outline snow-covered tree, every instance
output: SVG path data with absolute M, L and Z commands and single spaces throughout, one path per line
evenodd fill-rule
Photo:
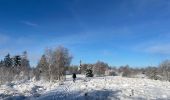
M 93 73 L 92 69 L 86 69 L 86 77 L 93 77 Z
M 55 74 L 57 73 L 57 77 L 54 78 L 57 78 L 59 80 L 65 79 L 65 73 L 66 67 L 70 66 L 70 65 L 72 58 L 72 57 L 69 53 L 68 49 L 61 46 L 60 46 L 56 48 L 53 55 L 54 63 L 53 61 L 53 66 L 54 70 L 52 70 L 52 73 Z
M 28 52 L 24 51 L 21 57 L 21 67 L 20 72 L 22 72 L 24 77 L 27 78 L 25 77 L 29 78 L 29 74 L 30 66 L 27 53 Z
M 17 56 L 14 56 L 13 60 L 15 68 L 16 67 L 22 66 L 21 65 L 21 56 L 20 55 L 16 55 Z
M 23 68 L 23 70 L 30 68 L 30 66 L 27 53 L 28 52 L 24 51 L 21 59 L 21 65 Z
M 122 70 L 123 74 L 122 72 L 122 76 L 127 77 L 131 77 L 132 71 L 132 69 L 128 66 L 130 65 L 127 65 L 123 67 Z
M 105 75 L 105 72 L 108 67 L 109 67 L 108 64 L 100 61 L 98 61 L 93 67 L 93 72 L 94 74 L 99 76 L 104 75 Z
M 43 79 L 48 80 L 49 80 L 50 75 L 49 77 L 49 71 L 48 73 L 49 69 L 49 63 L 48 63 L 45 55 L 43 55 L 38 63 L 37 68 L 37 70 L 39 74 Z
M 85 74 L 88 66 L 88 64 L 81 64 L 81 69 L 80 67 L 81 74 Z
M 160 69 L 161 67 L 163 77 L 168 81 L 170 81 L 170 60 L 167 60 L 163 61 L 160 65 Z
M 157 80 L 158 78 L 158 68 L 153 66 L 147 66 L 149 67 L 145 68 L 145 76 L 146 74 L 148 78 Z
M 45 55 L 48 65 L 49 63 L 48 68 L 49 81 L 51 82 L 53 80 L 52 69 L 52 65 L 54 61 L 53 60 L 53 53 L 52 49 L 47 48 L 45 52 Z
M 5 67 L 9 67 L 7 68 L 12 67 L 12 60 L 10 56 L 10 54 L 7 54 L 4 59 L 4 63 Z
M 0 67 L 3 67 L 4 65 L 4 61 L 2 59 L 0 62 Z
M 47 60 L 48 66 L 48 70 L 49 80 L 51 81 L 56 80 L 60 80 L 65 79 L 66 67 L 70 66 L 71 60 L 72 60 L 72 56 L 69 53 L 68 49 L 61 46 L 57 47 L 57 48 L 53 50 L 51 49 L 47 49 L 45 53 L 45 56 Z

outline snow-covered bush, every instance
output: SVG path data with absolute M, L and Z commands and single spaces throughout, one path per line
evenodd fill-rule
M 91 69 L 86 69 L 86 77 L 93 77 L 93 73 Z
M 161 73 L 164 79 L 168 81 L 170 81 L 170 60 L 166 60 L 162 62 L 159 67 L 160 67 Z

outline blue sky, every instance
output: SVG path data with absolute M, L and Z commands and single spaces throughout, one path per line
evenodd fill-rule
M 81 59 L 83 63 L 95 63 L 98 59 L 108 63 L 109 65 L 113 65 L 117 66 L 129 64 L 131 66 L 136 67 L 136 66 L 140 67 L 150 65 L 157 65 L 163 60 L 170 58 L 170 1 L 168 0 L 0 0 L 0 57 L 3 58 L 7 53 L 11 53 L 11 55 L 20 54 L 26 50 L 28 53 L 31 64 L 35 66 L 38 61 L 45 50 L 45 48 L 54 48 L 60 45 L 67 47 L 70 51 L 74 58 L 73 59 L 72 64 L 78 64 L 80 59 Z

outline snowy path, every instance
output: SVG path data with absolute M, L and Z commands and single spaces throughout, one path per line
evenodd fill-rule
M 170 82 L 163 82 L 156 80 L 145 79 L 129 78 L 125 78 L 117 76 L 115 77 L 108 76 L 106 77 L 102 77 L 86 78 L 81 75 L 77 75 L 78 78 L 74 84 L 70 76 L 67 76 L 67 79 L 62 84 L 56 83 L 51 84 L 47 82 L 41 82 L 43 81 L 35 82 L 30 81 L 25 83 L 15 84 L 15 85 L 11 87 L 7 86 L 1 86 L 0 89 L 4 89 L 0 91 L 0 98 L 4 98 L 6 95 L 6 100 L 11 100 L 10 98 L 18 97 L 21 100 L 25 100 L 23 99 L 30 100 L 170 100 Z
M 117 77 L 97 77 L 95 78 L 89 79 L 81 78 L 76 81 L 76 83 L 74 83 L 70 80 L 69 79 L 60 86 L 53 91 L 53 93 L 48 93 L 37 99 L 39 100 L 46 99 L 50 99 L 62 100 L 66 99 L 71 100 L 89 100 L 93 99 L 98 100 L 133 100 L 131 99 L 138 100 L 146 100 L 151 99 L 156 100 L 154 99 L 163 100 L 170 100 L 170 83 L 168 82 L 164 82 L 146 79 L 127 78 Z
M 80 78 L 74 83 L 69 79 L 64 82 L 62 86 L 61 84 L 57 89 L 50 92 L 41 96 L 40 98 L 37 98 L 37 100 L 43 100 L 41 99 L 46 100 L 94 100 L 92 99 L 99 100 L 106 100 L 111 94 L 112 96 L 113 91 L 109 90 L 111 91 L 104 89 L 105 90 L 96 89 L 92 86 L 95 86 L 93 82 L 92 80 L 91 82 L 91 79 L 84 78 Z

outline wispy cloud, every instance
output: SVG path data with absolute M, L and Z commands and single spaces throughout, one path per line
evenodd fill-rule
M 170 52 L 170 45 L 168 44 L 156 44 L 148 46 L 143 49 L 144 51 L 150 53 L 163 54 L 168 54 L 169 56 Z
M 90 44 L 104 42 L 109 42 L 113 40 L 114 39 L 121 38 L 125 39 L 123 38 L 132 38 L 133 34 L 130 30 L 131 29 L 125 28 L 121 28 L 123 29 L 108 30 L 110 31 L 104 30 L 92 30 L 88 32 L 89 31 L 82 32 L 78 34 L 73 34 L 65 36 L 58 37 L 54 37 L 54 38 L 50 40 L 50 44 L 58 44 L 56 43 L 67 45 L 82 44 L 80 45 L 85 44 Z
M 170 55 L 170 48 L 169 41 L 170 43 L 169 37 L 170 39 L 170 34 L 168 33 L 166 34 L 162 34 L 155 38 L 147 41 L 147 40 L 144 42 L 140 44 L 137 44 L 137 46 L 135 46 L 135 50 L 148 53 L 157 54 L 164 54 L 168 55 L 166 54 Z
M 24 24 L 28 26 L 37 27 L 39 25 L 35 23 L 30 21 L 21 21 L 22 24 Z

